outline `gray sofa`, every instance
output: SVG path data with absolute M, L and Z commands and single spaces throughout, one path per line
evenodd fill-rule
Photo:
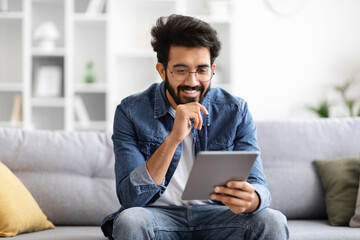
M 115 192 L 114 169 L 114 159 L 110 134 L 91 132 L 27 131 L 12 129 L 0 129 L 0 160 L 14 172 L 30 191 L 48 218 L 56 225 L 56 229 L 18 235 L 11 239 L 38 239 L 67 240 L 71 239 L 96 240 L 104 239 L 99 226 L 102 220 L 106 215 L 118 210 L 119 205 Z M 350 156 L 358 156 L 360 149 L 360 118 L 345 118 L 343 119 L 275 121 L 257 122 L 258 138 L 262 153 L 264 169 L 272 196 L 272 208 L 282 211 L 288 218 L 291 239 L 295 240 L 304 239 L 325 240 L 338 239 L 360 239 L 360 229 L 345 227 L 333 227 L 328 224 L 325 205 L 325 194 L 313 163 L 313 159 L 321 159 Z

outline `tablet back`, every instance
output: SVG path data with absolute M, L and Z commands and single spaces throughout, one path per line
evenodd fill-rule
M 246 180 L 251 170 L 252 166 L 258 155 L 258 152 L 241 151 L 209 151 L 207 152 L 199 152 L 197 155 L 192 169 L 182 196 L 182 200 L 206 200 L 210 199 L 210 194 L 212 193 L 215 186 L 225 185 L 229 180 Z

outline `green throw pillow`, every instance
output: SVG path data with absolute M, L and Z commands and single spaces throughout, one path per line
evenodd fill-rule
M 348 226 L 351 218 L 354 215 L 357 195 L 359 185 L 360 159 L 359 157 L 350 157 L 348 158 L 321 160 L 316 160 L 315 162 L 321 181 L 326 193 L 326 207 L 329 221 L 332 226 Z
M 351 218 L 350 223 L 349 222 L 350 227 L 360 227 L 360 189 L 359 187 L 358 192 L 356 206 L 355 213 L 353 217 Z M 360 183 L 359 184 L 360 186 Z

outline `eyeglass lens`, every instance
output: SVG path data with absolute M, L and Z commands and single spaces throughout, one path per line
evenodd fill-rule
M 171 72 L 171 73 L 173 77 L 176 81 L 185 81 L 189 75 L 191 73 L 195 73 L 196 78 L 200 81 L 204 81 L 205 82 L 211 80 L 212 76 L 213 76 L 213 72 L 212 72 L 210 67 L 206 66 L 202 67 L 198 67 L 196 70 L 196 72 L 190 72 L 189 68 L 185 66 L 175 66 Z

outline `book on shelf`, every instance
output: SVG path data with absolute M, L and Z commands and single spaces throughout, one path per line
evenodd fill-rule
M 87 7 L 86 12 L 86 14 L 98 14 L 103 13 L 105 8 L 106 2 L 106 0 L 90 0 Z
M 78 95 L 75 95 L 74 100 L 74 105 L 75 115 L 78 121 L 80 126 L 83 128 L 88 128 L 90 125 L 90 118 L 84 102 L 82 97 Z
M 10 122 L 11 126 L 15 126 L 19 125 L 22 121 L 22 101 L 21 94 L 17 94 L 14 96 L 13 105 Z

